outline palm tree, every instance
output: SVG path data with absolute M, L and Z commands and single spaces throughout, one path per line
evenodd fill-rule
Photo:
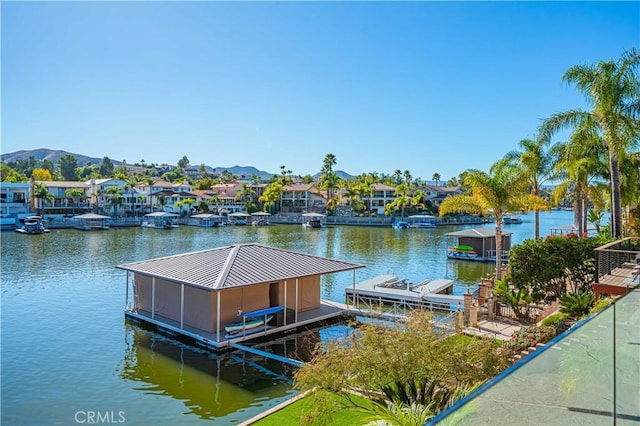
M 55 196 L 50 192 L 48 190 L 46 186 L 42 183 L 36 182 L 34 185 L 34 197 L 39 200 L 40 210 L 40 215 L 43 216 L 44 205 L 44 201 L 51 203 L 55 200 Z
M 166 205 L 168 201 L 168 197 L 164 194 L 160 194 L 158 195 L 157 196 L 157 201 L 160 206 L 162 211 L 164 210 L 164 206 Z
M 556 167 L 556 177 L 561 180 L 551 193 L 556 204 L 569 190 L 573 190 L 574 218 L 574 225 L 579 236 L 583 235 L 587 228 L 587 215 L 590 197 L 595 201 L 593 205 L 599 209 L 604 208 L 601 198 L 601 192 L 596 186 L 592 185 L 593 179 L 599 177 L 606 177 L 606 154 L 599 135 L 586 129 L 580 129 L 573 133 L 569 142 L 562 147 Z
M 518 169 L 504 161 L 500 161 L 493 165 L 488 173 L 477 170 L 470 170 L 465 178 L 465 184 L 471 187 L 473 195 L 458 195 L 446 198 L 440 205 L 439 210 L 440 217 L 452 213 L 470 213 L 474 214 L 493 213 L 495 219 L 496 255 L 496 278 L 501 279 L 502 245 L 502 223 L 504 214 L 509 211 L 528 210 L 536 208 L 543 210 L 549 210 L 549 203 L 541 197 L 531 194 L 527 194 L 528 181 L 522 177 Z
M 336 163 L 336 158 L 334 154 L 330 153 L 325 156 L 321 173 L 320 183 L 327 191 L 328 201 L 334 200 L 335 194 L 334 192 L 338 185 L 339 179 L 338 175 L 333 171 L 333 167 Z
M 393 174 L 393 180 L 395 185 L 399 185 L 402 181 L 402 172 L 400 169 L 396 169 Z
M 361 196 L 366 196 L 369 202 L 368 205 L 368 211 L 370 212 L 372 208 L 371 203 L 372 202 L 371 198 L 375 195 L 374 178 L 370 175 L 364 175 L 360 183 L 359 190 Z
M 403 174 L 405 183 L 408 185 L 411 185 L 412 176 L 410 171 L 409 170 L 405 170 Z
M 603 146 L 607 149 L 611 190 L 611 233 L 613 238 L 619 238 L 622 234 L 621 181 L 619 159 L 637 139 L 640 129 L 639 117 L 640 113 L 640 83 L 636 74 L 640 61 L 640 55 L 635 48 L 624 52 L 618 61 L 601 61 L 593 65 L 577 65 L 570 68 L 563 74 L 563 81 L 573 85 L 584 94 L 587 100 L 593 106 L 590 111 L 576 109 L 558 113 L 545 120 L 540 130 L 541 137 L 545 140 L 562 128 L 590 128 L 601 133 Z
M 75 215 L 75 207 L 77 206 L 78 202 L 79 199 L 84 198 L 85 194 L 85 190 L 78 188 L 70 188 L 65 191 L 65 195 L 73 200 L 72 214 Z
M 433 174 L 432 179 L 433 180 L 435 181 L 435 186 L 438 186 L 438 184 L 441 178 L 440 174 L 436 172 L 436 173 Z
M 275 206 L 280 198 L 283 186 L 283 184 L 279 181 L 274 181 L 266 187 L 263 193 L 259 198 L 259 201 L 263 203 L 265 211 L 271 213 L 271 207 Z
M 558 159 L 559 153 L 561 149 L 561 144 L 557 143 L 547 149 L 548 144 L 548 140 L 536 139 L 538 140 L 524 139 L 519 142 L 520 150 L 511 151 L 505 155 L 504 159 L 518 165 L 522 170 L 524 178 L 528 180 L 531 194 L 539 196 L 543 184 L 553 178 L 554 167 Z M 534 208 L 535 238 L 539 238 L 539 210 Z
M 106 192 L 107 201 L 113 210 L 113 216 L 116 217 L 117 213 L 118 206 L 123 205 L 123 189 L 118 186 L 110 186 L 106 188 L 105 194 Z
M 209 205 L 214 204 L 216 207 L 216 212 L 219 213 L 219 208 L 220 198 L 218 194 L 213 194 L 210 196 Z

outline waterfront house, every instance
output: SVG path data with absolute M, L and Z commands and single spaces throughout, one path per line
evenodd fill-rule
M 244 203 L 240 198 L 236 197 L 237 193 L 241 190 L 242 186 L 240 183 L 234 182 L 233 183 L 217 184 L 212 186 L 210 194 L 212 197 L 215 196 L 216 206 L 219 210 L 222 209 L 232 213 L 245 211 Z
M 447 197 L 462 194 L 463 192 L 460 186 L 446 186 L 425 185 L 416 189 L 422 190 L 424 193 L 424 199 L 431 202 L 433 206 L 439 206 Z
M 313 184 L 294 183 L 283 186 L 280 197 L 280 211 L 286 213 L 320 212 L 324 212 L 326 208 L 326 195 Z
M 239 244 L 126 264 L 118 265 L 119 269 L 127 271 L 125 316 L 186 336 L 215 349 L 228 346 L 231 340 L 238 341 L 279 332 L 342 315 L 345 309 L 334 303 L 321 300 L 321 275 L 353 270 L 353 280 L 355 284 L 355 270 L 365 266 L 331 259 L 254 244 Z M 269 325 L 255 334 L 247 335 L 241 333 L 233 338 L 226 336 L 225 325 L 254 317 L 256 312 L 273 312 L 278 314 Z
M 369 198 L 367 196 L 365 199 L 369 206 L 371 211 L 376 211 L 378 215 L 384 215 L 385 211 L 385 206 L 389 203 L 393 202 L 397 198 L 395 192 L 397 188 L 380 183 L 375 183 L 371 186 L 373 186 L 374 191 L 373 196 Z
M 84 182 L 72 181 L 35 181 L 45 186 L 48 192 L 53 195 L 53 201 L 50 202 L 43 199 L 34 199 L 34 211 L 39 211 L 44 215 L 52 216 L 55 215 L 65 215 L 69 216 L 75 213 L 88 210 L 89 206 L 86 201 L 90 185 Z M 76 199 L 68 195 L 70 190 L 76 190 L 84 195 Z
M 22 183 L 0 182 L 0 225 L 1 229 L 12 229 L 16 227 L 20 219 L 24 219 L 30 215 L 30 183 Z

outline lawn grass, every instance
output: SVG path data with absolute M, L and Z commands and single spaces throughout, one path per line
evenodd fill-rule
M 254 423 L 255 426 L 298 426 L 300 423 L 300 419 L 303 414 L 315 411 L 317 407 L 313 406 L 313 401 L 308 398 L 302 398 L 278 411 Z M 367 419 L 371 414 L 351 409 L 344 409 L 333 413 L 330 424 L 341 425 L 354 425 L 367 423 Z M 369 401 L 363 397 L 355 396 L 353 398 L 358 400 L 360 404 L 370 405 Z M 331 396 L 337 402 L 345 401 L 338 395 Z

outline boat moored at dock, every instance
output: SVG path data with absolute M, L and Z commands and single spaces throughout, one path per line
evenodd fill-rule
M 99 231 L 111 229 L 109 222 L 111 218 L 103 215 L 91 213 L 85 213 L 87 214 L 77 215 L 72 218 L 78 223 L 72 227 L 75 229 L 85 231 Z
M 41 234 L 48 233 L 51 231 L 45 227 L 44 220 L 41 216 L 30 216 L 25 219 L 23 224 L 20 228 L 16 228 L 15 231 L 19 233 L 32 235 L 35 234 Z
M 326 227 L 326 215 L 313 212 L 308 213 L 301 214 L 303 221 L 302 226 L 305 228 L 321 228 Z
M 223 219 L 221 215 L 212 214 L 204 213 L 193 215 L 187 220 L 187 225 L 193 226 L 204 227 L 217 227 L 222 226 L 222 221 Z
M 408 222 L 404 221 L 396 221 L 392 223 L 392 227 L 395 229 L 407 229 L 411 226 L 410 225 Z
M 175 223 L 175 219 L 180 216 L 174 213 L 162 212 L 154 212 L 144 216 L 141 226 L 145 228 L 162 229 L 171 229 L 179 227 Z
M 447 233 L 446 236 L 455 239 L 455 243 L 449 246 L 447 250 L 447 259 L 466 260 L 484 262 L 496 261 L 496 237 L 494 228 L 475 228 Z M 511 247 L 511 237 L 512 233 L 502 231 L 502 245 L 501 261 L 505 262 L 508 261 L 508 252 Z

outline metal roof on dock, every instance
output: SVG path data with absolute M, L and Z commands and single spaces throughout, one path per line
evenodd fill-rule
M 317 275 L 321 275 L 361 268 L 366 266 L 302 253 L 294 252 L 252 243 L 234 245 L 119 265 L 116 268 L 215 291 L 218 290 Z
M 454 232 L 446 233 L 447 236 L 467 237 L 474 238 L 486 238 L 495 237 L 495 228 L 476 228 L 472 229 L 468 229 Z M 502 234 L 504 236 L 508 236 L 514 233 L 506 231 L 508 232 L 503 231 Z

